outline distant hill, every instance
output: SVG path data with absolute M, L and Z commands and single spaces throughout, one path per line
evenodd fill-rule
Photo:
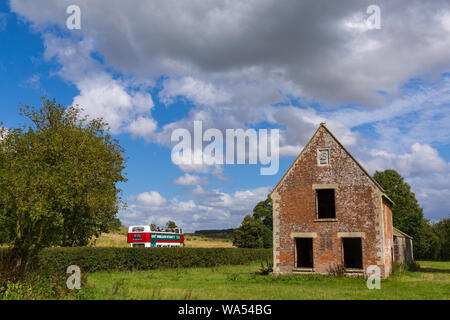
M 206 237 L 215 238 L 232 238 L 233 234 L 233 233 L 235 229 L 218 229 L 216 230 L 201 230 L 195 231 L 194 235 L 202 236 Z

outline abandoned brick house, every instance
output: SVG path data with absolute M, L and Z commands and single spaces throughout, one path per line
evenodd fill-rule
M 391 208 L 393 203 L 385 194 L 382 188 L 333 135 L 323 122 L 311 139 L 271 193 L 273 203 L 274 255 L 274 274 L 279 274 L 305 272 L 328 273 L 330 269 L 339 266 L 344 266 L 347 273 L 363 275 L 368 266 L 373 265 L 380 267 L 383 279 L 389 275 L 394 257 L 394 233 Z M 397 249 L 404 250 L 405 245 L 400 245 Z

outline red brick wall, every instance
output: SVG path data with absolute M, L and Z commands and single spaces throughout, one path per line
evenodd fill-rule
M 363 255 L 363 266 L 364 270 L 370 265 L 377 265 L 381 267 L 384 276 L 385 257 L 386 253 L 383 248 L 388 242 L 385 237 L 392 237 L 392 226 L 382 222 L 382 202 L 381 193 L 375 184 L 327 131 L 322 126 L 301 155 L 296 161 L 272 194 L 274 205 L 274 273 L 291 273 L 295 265 L 295 242 L 290 234 L 294 232 L 317 232 L 317 237 L 313 239 L 314 271 L 321 273 L 327 273 L 329 267 L 335 264 L 343 264 L 342 247 L 342 239 L 338 237 L 338 232 L 363 232 L 366 238 L 362 239 Z M 316 199 L 313 184 L 336 184 L 335 197 L 336 221 L 330 222 L 316 221 Z M 330 166 L 319 166 L 317 162 L 317 148 L 330 148 Z M 386 220 L 389 213 L 386 209 Z

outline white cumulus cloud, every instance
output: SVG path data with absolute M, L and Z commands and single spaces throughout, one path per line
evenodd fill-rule
M 205 184 L 207 183 L 207 178 L 205 177 L 201 177 L 197 175 L 193 175 L 186 173 L 182 176 L 181 176 L 174 181 L 174 184 L 184 186 L 196 185 Z
M 167 203 L 167 199 L 160 194 L 159 192 L 155 191 L 152 191 L 148 192 L 144 192 L 136 196 L 133 196 L 129 198 L 130 201 L 134 201 L 137 204 L 144 207 L 149 207 L 154 206 L 159 207 L 166 204 Z
M 371 160 L 366 161 L 366 166 L 370 171 L 390 169 L 395 169 L 403 175 L 409 177 L 414 176 L 418 174 L 439 172 L 443 172 L 449 169 L 448 163 L 439 156 L 437 150 L 426 144 L 415 143 L 410 147 L 410 151 L 402 154 L 395 154 L 380 150 L 370 150 Z

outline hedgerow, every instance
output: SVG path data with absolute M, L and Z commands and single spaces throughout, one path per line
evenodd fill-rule
M 155 269 L 174 268 L 207 267 L 222 265 L 242 265 L 257 261 L 265 261 L 272 258 L 272 249 L 248 249 L 226 248 L 99 248 L 81 247 L 79 248 L 48 248 L 41 251 L 32 265 L 33 270 L 44 273 L 65 272 L 70 265 L 76 265 L 80 267 L 83 272 L 110 271 L 149 270 Z M 0 257 L 5 255 L 0 254 Z

